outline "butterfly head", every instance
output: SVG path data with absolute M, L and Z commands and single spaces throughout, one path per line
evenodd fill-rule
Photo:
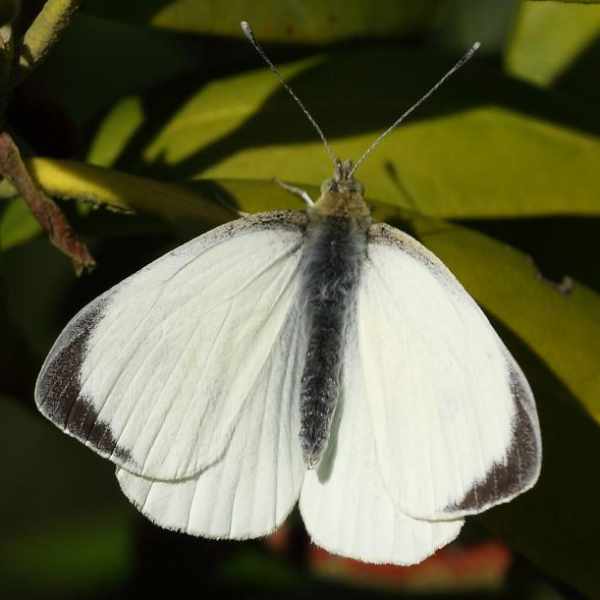
M 333 216 L 353 218 L 369 218 L 369 209 L 364 200 L 364 189 L 361 183 L 354 178 L 352 172 L 355 164 L 350 160 L 342 161 L 338 159 L 335 164 L 333 177 L 325 180 L 321 186 L 321 194 L 313 209 L 319 216 Z

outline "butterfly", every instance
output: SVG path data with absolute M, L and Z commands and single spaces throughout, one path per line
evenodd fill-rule
M 334 176 L 323 183 L 318 202 L 296 187 L 281 184 L 306 199 L 307 211 L 276 211 L 244 216 L 202 235 L 164 255 L 92 301 L 70 321 L 47 356 L 35 385 L 37 408 L 65 432 L 116 464 L 116 476 L 124 494 L 143 514 L 162 527 L 209 538 L 244 539 L 267 535 L 279 527 L 297 503 L 313 542 L 334 553 L 374 563 L 414 564 L 456 538 L 467 516 L 508 501 L 535 485 L 541 469 L 541 438 L 534 398 L 526 377 L 477 304 L 440 260 L 411 236 L 384 223 L 373 223 L 361 183 L 353 177 L 357 167 L 386 131 L 356 163 L 334 159 Z M 244 32 L 306 113 L 330 151 L 321 130 L 257 44 L 247 23 Z M 469 57 L 469 53 L 393 125 L 392 129 Z

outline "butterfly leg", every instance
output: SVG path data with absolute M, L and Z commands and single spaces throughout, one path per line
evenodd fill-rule
M 306 191 L 300 188 L 286 183 L 277 178 L 274 178 L 274 181 L 284 189 L 289 192 L 302 198 L 303 201 L 309 206 L 314 206 L 314 202 Z

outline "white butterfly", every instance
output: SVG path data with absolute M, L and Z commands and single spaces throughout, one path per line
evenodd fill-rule
M 80 311 L 63 330 L 42 367 L 35 390 L 38 407 L 53 423 L 117 465 L 117 478 L 125 495 L 151 520 L 163 527 L 211 538 L 244 539 L 267 535 L 280 525 L 299 500 L 300 512 L 315 543 L 334 553 L 376 563 L 417 563 L 458 536 L 464 517 L 508 501 L 535 484 L 541 467 L 541 440 L 534 399 L 524 375 L 476 303 L 439 259 L 407 234 L 385 224 L 372 224 L 361 186 L 352 176 L 358 164 L 336 161 L 334 177 L 323 184 L 321 198 L 311 202 L 306 212 L 280 211 L 248 216 L 217 228 L 168 253 L 103 294 Z

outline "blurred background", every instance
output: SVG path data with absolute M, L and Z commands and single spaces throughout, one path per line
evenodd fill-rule
M 4 126 L 20 149 L 26 168 L 41 189 L 55 199 L 98 263 L 95 270 L 77 277 L 69 259 L 52 246 L 15 188 L 6 180 L 0 186 L 0 588 L 2 598 L 134 598 L 185 592 L 204 597 L 237 597 L 452 598 L 517 598 L 541 600 L 600 597 L 600 535 L 598 458 L 600 454 L 600 279 L 598 243 L 600 232 L 600 3 L 494 0 L 130 0 L 126 2 L 0 1 L 3 47 L 0 77 Z M 111 465 L 60 432 L 37 413 L 33 400 L 34 379 L 56 335 L 80 307 L 116 282 L 174 246 L 235 216 L 235 208 L 250 212 L 301 205 L 271 182 L 275 176 L 315 192 L 332 167 L 313 129 L 241 34 L 238 21 L 248 19 L 258 39 L 316 118 L 339 157 L 356 159 L 381 130 L 417 99 L 478 39 L 483 45 L 476 58 L 374 152 L 358 173 L 377 218 L 406 228 L 445 261 L 488 313 L 526 372 L 537 398 L 545 451 L 542 477 L 535 489 L 511 503 L 470 520 L 457 541 L 415 567 L 374 566 L 335 557 L 311 545 L 297 512 L 269 539 L 240 543 L 209 541 L 163 531 L 144 520 L 120 493 Z M 30 31 L 45 31 L 37 16 L 44 7 L 47 15 L 81 4 L 41 64 L 17 72 L 19 46 Z M 7 32 L 11 32 L 17 59 L 8 57 Z

